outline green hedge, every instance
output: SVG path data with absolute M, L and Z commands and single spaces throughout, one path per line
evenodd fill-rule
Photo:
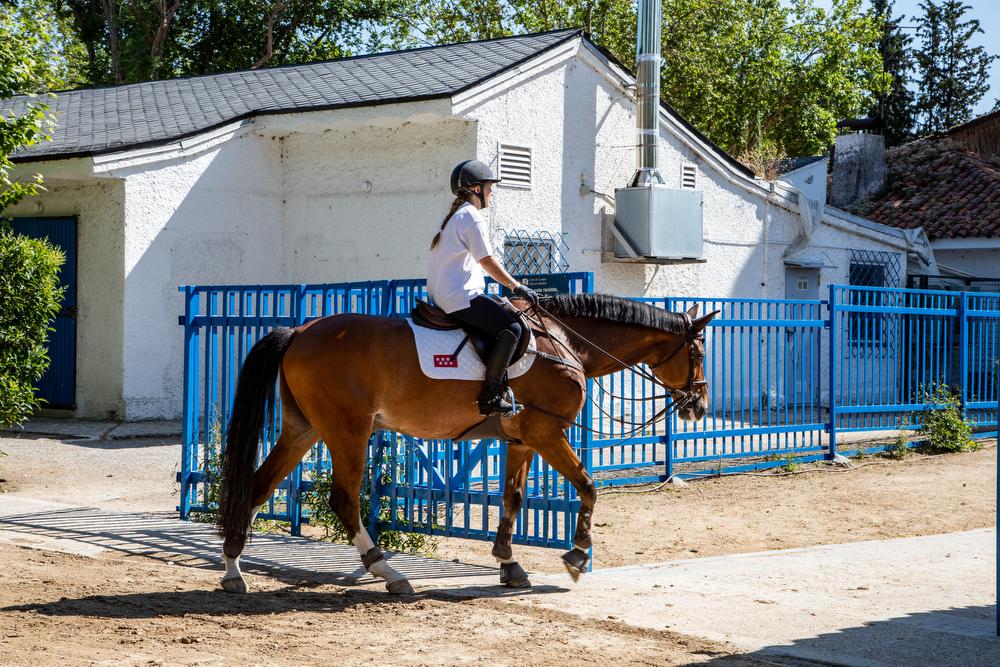
M 46 241 L 34 239 L 13 233 L 0 222 L 0 426 L 18 424 L 26 420 L 42 400 L 35 396 L 35 385 L 49 365 L 46 344 L 50 323 L 59 310 L 64 290 L 59 286 L 58 273 L 65 259 L 63 252 Z

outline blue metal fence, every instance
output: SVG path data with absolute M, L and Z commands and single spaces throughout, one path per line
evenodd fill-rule
M 702 420 L 687 423 L 674 416 L 627 438 L 631 430 L 608 415 L 639 424 L 664 406 L 655 387 L 630 369 L 588 382 L 589 400 L 579 420 L 601 433 L 571 428 L 571 441 L 599 485 L 627 484 L 782 465 L 791 457 L 808 460 L 885 446 L 871 443 L 872 436 L 892 437 L 900 429 L 918 429 L 923 413 L 936 408 L 926 398 L 940 384 L 958 388 L 968 421 L 978 427 L 996 429 L 1000 354 L 1000 295 L 834 285 L 827 300 L 675 298 L 643 299 L 656 306 L 678 311 L 698 305 L 701 313 L 721 311 L 706 330 L 705 371 L 710 390 L 708 411 Z M 214 465 L 242 359 L 254 342 L 276 326 L 294 326 L 320 316 L 350 312 L 406 317 L 415 298 L 425 297 L 424 281 L 404 280 L 324 285 L 185 287 L 184 439 L 180 510 L 182 517 L 211 505 L 209 478 Z M 425 440 L 382 431 L 371 438 L 372 532 L 385 528 L 491 540 L 501 512 L 506 446 L 496 441 L 460 442 Z M 536 456 L 515 534 L 516 543 L 569 548 L 579 501 L 570 485 Z M 307 516 L 298 499 L 316 474 L 330 467 L 325 448 L 320 443 L 279 488 L 260 517 L 289 520 L 295 533 Z M 262 456 L 271 450 L 280 429 L 280 409 L 274 410 L 262 439 Z M 592 274 L 565 274 L 571 293 L 592 290 Z

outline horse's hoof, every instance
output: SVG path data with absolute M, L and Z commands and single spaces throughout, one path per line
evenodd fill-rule
M 519 589 L 530 588 L 531 584 L 526 571 L 516 562 L 507 563 L 501 564 L 501 571 L 500 580 L 502 585 L 510 588 Z
M 586 571 L 589 560 L 588 554 L 585 551 L 575 548 L 563 554 L 562 559 L 567 570 L 574 582 L 578 581 L 581 574 Z
M 222 588 L 227 592 L 244 594 L 248 592 L 248 587 L 245 581 L 242 577 L 231 577 L 233 578 L 222 579 L 221 584 Z
M 415 591 L 406 579 L 402 579 L 395 581 L 386 583 L 386 588 L 389 593 L 393 595 L 415 595 Z

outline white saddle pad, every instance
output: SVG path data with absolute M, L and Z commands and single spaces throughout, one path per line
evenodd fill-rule
M 421 370 L 428 377 L 435 379 L 482 381 L 484 377 L 485 367 L 471 341 L 465 344 L 457 356 L 452 356 L 467 334 L 461 329 L 445 331 L 431 329 L 414 324 L 411 318 L 406 319 L 413 333 Z M 534 361 L 535 339 L 532 332 L 528 347 L 523 357 L 508 368 L 508 378 L 514 378 L 524 374 L 530 369 Z

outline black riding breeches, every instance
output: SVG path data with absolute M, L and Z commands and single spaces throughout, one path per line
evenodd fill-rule
M 466 330 L 472 330 L 486 338 L 491 342 L 495 340 L 497 335 L 504 329 L 511 331 L 515 335 L 515 340 L 519 340 L 522 333 L 522 328 L 519 322 L 499 303 L 485 296 L 478 296 L 471 300 L 470 307 L 449 313 L 449 316 L 460 322 Z

